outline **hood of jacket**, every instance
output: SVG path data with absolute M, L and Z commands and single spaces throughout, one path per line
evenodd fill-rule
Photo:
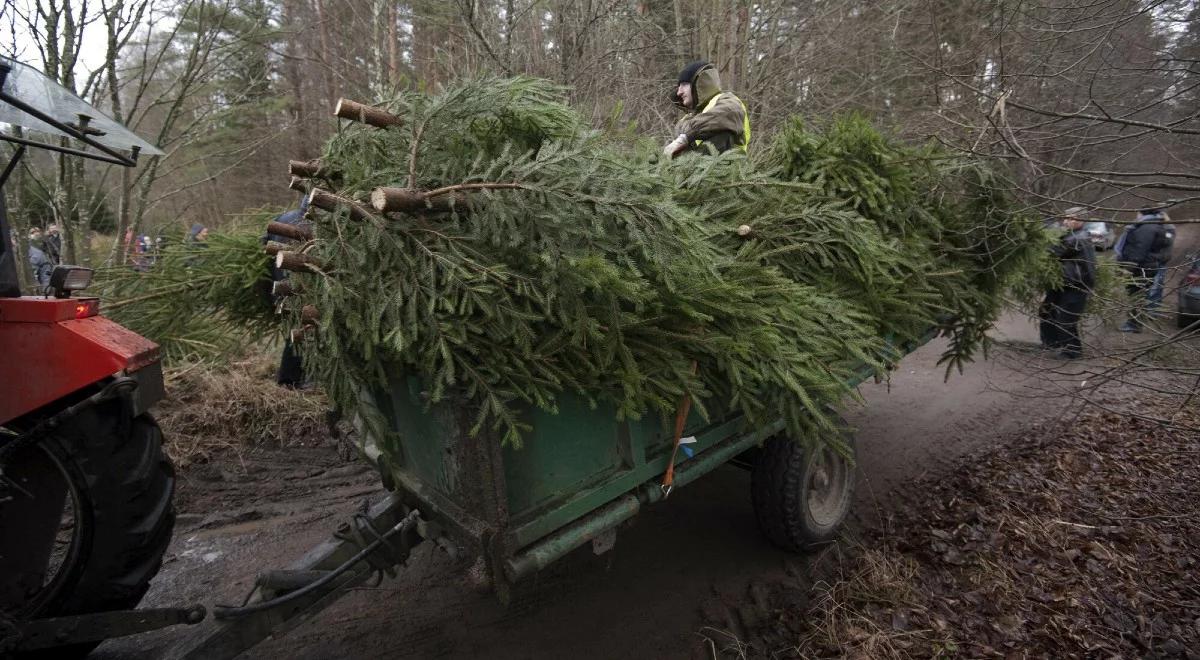
M 696 100 L 695 106 L 692 110 L 698 113 L 714 97 L 721 92 L 721 82 L 716 67 L 711 64 L 700 69 L 692 80 L 693 95 Z

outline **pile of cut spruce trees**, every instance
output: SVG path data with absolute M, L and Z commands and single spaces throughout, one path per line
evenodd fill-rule
M 267 232 L 286 239 L 265 248 L 291 277 L 275 286 L 291 337 L 310 372 L 340 407 L 372 425 L 386 452 L 397 449 L 380 415 L 360 395 L 402 375 L 418 377 L 431 405 L 445 400 L 470 409 L 476 436 L 519 447 L 529 429 L 521 412 L 533 406 L 553 412 L 564 393 L 610 409 L 617 418 L 672 417 L 685 396 L 706 416 L 741 413 L 750 427 L 784 418 L 789 436 L 806 441 L 837 438 L 834 408 L 849 394 L 851 373 L 866 364 L 882 376 L 898 357 L 894 347 L 937 328 L 951 339 L 943 359 L 950 370 L 981 352 L 1009 288 L 1042 267 L 1045 239 L 1039 222 L 1022 212 L 996 172 L 983 163 L 930 147 L 905 145 L 883 135 L 861 116 L 842 117 L 815 129 L 793 118 L 768 142 L 751 144 L 752 154 L 689 154 L 671 161 L 655 155 L 652 145 L 631 145 L 593 130 L 565 101 L 567 90 L 537 78 L 486 78 L 464 82 L 437 94 L 407 93 L 373 106 L 341 99 L 333 113 L 343 121 L 317 160 L 290 162 L 291 187 L 308 197 L 303 225 L 269 224 Z

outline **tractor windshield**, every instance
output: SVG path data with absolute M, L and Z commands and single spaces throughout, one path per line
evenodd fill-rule
M 0 66 L 9 68 L 0 92 L 5 97 L 0 105 L 0 122 L 55 137 L 76 138 L 72 134 L 54 125 L 60 124 L 76 131 L 80 130 L 82 119 L 85 134 L 91 141 L 115 151 L 126 152 L 136 148 L 143 156 L 162 155 L 163 151 L 139 137 L 36 69 L 11 59 L 0 56 Z

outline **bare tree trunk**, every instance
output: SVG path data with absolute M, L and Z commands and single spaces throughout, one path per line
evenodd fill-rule
M 400 82 L 399 59 L 399 18 L 397 5 L 395 0 L 390 0 L 388 8 L 388 77 L 390 85 L 394 88 Z
M 445 27 L 439 24 L 435 9 L 437 5 L 426 0 L 419 0 L 413 3 L 413 43 L 414 65 L 418 78 L 427 89 L 434 89 L 440 82 L 436 53 L 438 44 L 446 43 Z
M 124 5 L 123 0 L 119 0 L 111 7 L 105 7 L 104 15 L 107 43 L 106 47 L 105 70 L 108 83 L 110 108 L 114 120 L 123 124 L 126 120 L 124 114 L 116 63 L 119 56 L 118 25 Z M 110 249 L 105 261 L 109 264 L 123 263 L 125 258 L 122 239 L 129 225 L 129 207 L 132 190 L 132 181 L 130 168 L 121 167 L 120 186 L 118 200 L 116 234 L 117 238 Z
M 533 0 L 530 12 L 530 28 L 531 48 L 530 63 L 527 70 L 531 73 L 540 73 L 541 69 L 538 65 L 542 60 L 545 52 L 543 29 L 543 12 L 541 0 Z
M 323 64 L 322 68 L 324 85 L 325 99 L 330 101 L 338 96 L 334 82 L 333 67 L 330 45 L 331 40 L 329 35 L 331 30 L 330 19 L 325 8 L 325 0 L 314 0 L 319 29 L 320 59 Z
M 379 98 L 383 96 L 385 75 L 383 70 L 385 58 L 383 41 L 387 32 L 383 17 L 383 0 L 370 0 L 370 27 L 371 31 L 370 48 L 370 57 L 368 77 L 368 87 L 373 98 Z
M 940 76 L 943 69 L 941 37 L 938 15 L 939 8 L 936 0 L 930 0 L 929 5 L 930 24 L 932 35 L 930 40 L 933 50 L 933 61 L 935 69 L 932 74 L 931 89 L 935 108 L 942 106 L 942 96 L 940 84 Z
M 505 25 L 504 30 L 505 60 L 511 64 L 513 60 L 513 43 L 512 38 L 515 27 L 514 4 L 514 0 L 505 0 Z
M 685 40 L 682 0 L 673 0 L 674 19 L 675 31 L 675 56 L 677 64 L 682 64 L 688 56 Z

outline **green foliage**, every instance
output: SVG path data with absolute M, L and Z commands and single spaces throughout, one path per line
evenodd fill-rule
M 777 269 L 742 259 L 719 246 L 713 221 L 672 201 L 675 183 L 668 167 L 626 157 L 583 125 L 570 109 L 552 100 L 561 91 L 538 80 L 475 81 L 433 98 L 405 96 L 388 105 L 393 112 L 405 109 L 408 129 L 383 131 L 351 124 L 329 142 L 321 162 L 342 175 L 341 196 L 362 199 L 374 186 L 407 186 L 409 154 L 416 153 L 418 187 L 504 182 L 514 188 L 473 191 L 466 206 L 442 215 L 403 215 L 356 223 L 344 211 L 316 216 L 317 241 L 309 251 L 328 265 L 324 275 L 303 275 L 304 300 L 321 310 L 321 332 L 303 347 L 306 363 L 340 405 L 357 410 L 360 388 L 382 386 L 388 371 L 418 374 L 433 400 L 467 400 L 477 412 L 475 429 L 516 445 L 525 429 L 518 411 L 528 405 L 554 410 L 559 393 L 572 390 L 595 404 L 613 405 L 620 417 L 673 413 L 684 392 L 692 394 L 698 406 L 741 411 L 751 423 L 764 424 L 783 414 L 798 437 L 830 425 L 824 406 L 845 396 L 851 370 L 865 363 L 878 366 L 883 346 L 868 312 L 848 306 L 835 294 L 793 281 Z
M 618 150 L 560 101 L 563 90 L 536 79 L 480 79 L 433 97 L 409 93 L 386 104 L 407 119 L 404 131 L 348 125 L 326 145 L 323 164 L 341 175 L 338 194 L 362 201 L 376 186 L 470 187 L 466 203 L 447 213 L 398 214 L 355 222 L 344 211 L 315 214 L 318 240 L 303 248 L 326 264 L 321 273 L 295 276 L 307 293 L 287 306 L 291 323 L 306 302 L 321 310 L 320 330 L 303 348 L 307 365 L 341 407 L 374 416 L 360 405 L 360 394 L 403 372 L 420 376 L 432 402 L 451 399 L 474 407 L 477 433 L 518 445 L 525 430 L 520 410 L 531 405 L 554 411 L 559 394 L 572 391 L 625 417 L 672 413 L 686 392 L 706 414 L 740 411 L 753 426 L 783 416 L 797 438 L 831 427 L 827 409 L 849 393 L 845 383 L 862 366 L 882 370 L 892 358 L 883 339 L 911 340 L 939 321 L 955 335 L 950 361 L 970 358 L 999 308 L 999 293 L 1031 259 L 1031 235 L 987 170 L 894 146 L 856 119 L 817 135 L 794 123 L 771 150 L 774 166 L 755 170 L 740 154 L 657 163 Z M 122 265 L 99 272 L 98 287 L 110 316 L 162 344 L 169 359 L 209 357 L 230 351 L 278 327 L 264 290 L 268 260 L 261 253 L 259 226 L 275 214 L 263 213 L 239 230 L 212 233 L 206 247 L 172 241 L 146 273 Z M 743 223 L 753 230 L 744 238 L 732 230 Z
M 832 122 L 827 130 L 820 132 L 809 130 L 800 118 L 792 116 L 782 128 L 768 150 L 768 163 L 778 167 L 783 178 L 812 184 L 832 199 L 845 201 L 853 210 L 878 223 L 885 230 L 905 233 L 913 222 L 923 220 L 917 197 L 915 178 L 919 168 L 929 165 L 929 156 L 892 144 L 861 115 L 848 115 Z
M 522 411 L 534 407 L 555 411 L 559 395 L 570 391 L 625 418 L 672 414 L 686 393 L 704 414 L 741 413 L 752 426 L 783 418 L 796 438 L 830 437 L 829 409 L 851 393 L 846 383 L 863 367 L 881 372 L 896 358 L 888 342 L 912 340 L 938 325 L 952 337 L 945 361 L 958 366 L 981 349 L 1009 286 L 1031 282 L 1047 239 L 1035 222 L 1015 210 L 1001 180 L 976 163 L 890 142 L 858 117 L 836 121 L 822 133 L 792 122 L 757 166 L 738 153 L 663 161 L 626 151 L 593 130 L 561 100 L 564 90 L 534 78 L 486 79 L 455 86 L 438 95 L 404 94 L 384 106 L 405 119 L 403 127 L 386 130 L 350 123 L 326 144 L 322 161 L 341 197 L 363 203 L 378 186 L 456 191 L 462 195 L 448 211 L 423 210 L 351 221 L 349 209 L 311 212 L 316 239 L 298 248 L 321 263 L 319 271 L 292 276 L 305 291 L 283 305 L 290 327 L 300 326 L 300 307 L 311 304 L 319 311 L 318 331 L 300 346 L 308 371 L 323 383 L 337 406 L 359 413 L 390 452 L 400 451 L 382 418 L 361 396 L 405 374 L 418 377 L 431 402 L 452 401 L 474 411 L 474 434 L 516 446 L 528 429 Z M 117 318 L 163 344 L 171 356 L 216 351 L 271 330 L 276 323 L 260 287 L 266 267 L 256 231 L 213 234 L 207 249 L 175 243 L 146 274 L 123 268 L 103 272 L 102 282 Z
M 1096 280 L 1088 299 L 1085 315 L 1106 319 L 1123 318 L 1129 309 L 1129 302 L 1126 296 L 1127 288 L 1131 281 L 1131 275 L 1113 259 L 1097 259 Z
M 792 144 L 800 156 L 757 171 L 739 154 L 661 162 L 631 156 L 599 135 L 561 101 L 563 90 L 541 80 L 489 78 L 462 84 L 436 96 L 405 93 L 383 106 L 406 119 L 403 129 L 382 129 L 346 124 L 325 146 L 322 165 L 340 175 L 337 195 L 362 202 L 379 186 L 467 189 L 465 200 L 447 212 L 424 212 L 352 221 L 347 210 L 314 213 L 316 240 L 303 249 L 324 264 L 321 273 L 295 275 L 306 293 L 286 306 L 296 325 L 302 303 L 317 306 L 321 328 L 301 347 L 308 367 L 339 405 L 379 424 L 360 396 L 402 373 L 419 376 L 431 402 L 454 400 L 475 410 L 475 432 L 517 445 L 526 429 L 520 411 L 530 405 L 553 411 L 561 392 L 575 392 L 596 405 L 612 405 L 620 418 L 672 413 L 686 392 L 705 413 L 741 412 L 753 426 L 784 416 L 792 435 L 804 438 L 831 426 L 827 410 L 850 392 L 846 383 L 856 368 L 884 369 L 890 357 L 884 338 L 915 339 L 941 319 L 956 332 L 956 358 L 967 359 L 998 308 L 998 291 L 959 291 L 977 284 L 997 287 L 1021 256 L 998 243 L 1017 223 L 979 170 L 963 163 L 938 167 L 924 153 L 914 166 L 899 162 L 913 154 L 889 143 L 859 119 L 826 134 L 810 134 L 795 124 L 772 151 L 780 161 Z M 753 227 L 747 238 L 732 231 L 742 223 Z
M 744 159 L 731 153 L 717 158 L 686 158 L 676 162 L 667 173 L 676 176 L 676 200 L 704 215 L 713 224 L 712 240 L 740 261 L 751 261 L 775 267 L 792 279 L 841 297 L 846 305 L 853 304 L 871 318 L 875 334 L 898 340 L 914 340 L 936 324 L 938 297 L 930 287 L 919 285 L 937 266 L 927 261 L 910 259 L 899 239 L 886 234 L 877 224 L 857 213 L 847 201 L 829 196 L 815 184 L 782 181 L 769 170 L 756 170 Z M 743 225 L 751 229 L 749 236 L 742 237 L 732 230 Z
M 97 272 L 93 291 L 101 297 L 103 314 L 160 344 L 167 360 L 208 359 L 233 354 L 250 342 L 268 335 L 280 326 L 269 299 L 269 259 L 262 253 L 261 228 L 274 214 L 264 212 L 252 221 L 223 231 L 211 231 L 205 244 L 173 240 L 152 256 L 154 262 L 143 272 L 126 265 L 105 267 Z
M 915 329 L 937 323 L 951 336 L 951 345 L 941 359 L 951 368 L 959 368 L 978 351 L 987 349 L 987 332 L 1000 313 L 1006 291 L 1039 267 L 1045 259 L 1045 239 L 1036 218 L 1018 209 L 1007 184 L 991 169 L 978 162 L 930 148 L 907 147 L 887 139 L 861 117 L 855 115 L 834 120 L 825 131 L 811 131 L 796 117 L 788 122 L 768 151 L 767 165 L 778 169 L 784 178 L 809 184 L 832 202 L 841 201 L 863 217 L 874 221 L 881 233 L 868 243 L 892 240 L 898 261 L 893 266 L 898 288 L 867 293 L 883 331 L 909 337 Z M 863 272 L 860 261 L 845 261 Z

